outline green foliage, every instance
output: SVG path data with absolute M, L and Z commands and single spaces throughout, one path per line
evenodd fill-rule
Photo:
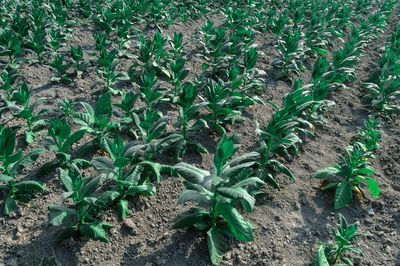
M 86 102 L 82 102 L 80 103 L 83 108 L 83 110 L 75 113 L 73 119 L 77 124 L 81 125 L 80 130 L 84 130 L 93 136 L 93 140 L 85 144 L 82 149 L 77 152 L 81 155 L 94 151 L 95 149 L 99 149 L 104 142 L 106 137 L 112 133 L 112 132 L 117 126 L 116 122 L 111 121 L 112 111 L 111 96 L 111 92 L 107 92 L 99 96 L 99 97 L 94 108 Z
M 18 88 L 18 90 L 14 91 L 11 96 L 12 101 L 8 104 L 8 108 L 12 111 L 14 116 L 17 118 L 25 120 L 27 127 L 25 131 L 25 139 L 26 143 L 31 144 L 35 141 L 36 137 L 36 132 L 46 125 L 45 120 L 41 118 L 41 114 L 45 113 L 47 111 L 43 109 L 36 114 L 36 109 L 43 103 L 44 99 L 42 98 L 37 99 L 31 103 L 31 92 L 28 87 L 26 83 L 22 83 Z
M 86 129 L 83 129 L 76 132 L 72 132 L 70 125 L 65 122 L 58 119 L 50 120 L 48 133 L 49 137 L 43 140 L 43 144 L 48 150 L 55 153 L 56 157 L 55 159 L 45 164 L 41 168 L 41 173 L 47 173 L 59 167 L 64 169 L 81 167 L 89 165 L 89 162 L 83 159 L 78 159 L 73 157 L 72 150 L 72 146 L 78 143 L 84 136 L 86 132 Z
M 176 160 L 181 160 L 189 149 L 200 153 L 208 153 L 207 150 L 196 138 L 200 132 L 209 127 L 206 121 L 200 118 L 200 113 L 207 103 L 195 103 L 196 100 L 199 94 L 199 88 L 190 83 L 185 83 L 182 88 L 175 103 L 178 108 L 179 114 L 178 123 L 179 121 L 179 129 L 171 135 L 178 138 L 172 147 L 176 155 Z
M 272 62 L 273 66 L 276 70 L 274 74 L 275 78 L 290 77 L 292 73 L 296 75 L 300 75 L 300 74 L 305 68 L 302 62 L 305 58 L 305 55 L 307 51 L 307 47 L 305 47 L 302 35 L 300 30 L 293 30 L 292 32 L 287 30 L 282 35 L 278 40 L 277 47 L 280 57 L 276 59 Z
M 367 90 L 367 94 L 365 98 L 372 107 L 376 113 L 386 116 L 394 115 L 400 113 L 400 107 L 399 103 L 400 97 L 400 84 L 399 80 L 400 72 L 400 59 L 399 55 L 400 45 L 400 24 L 398 24 L 395 31 L 392 35 L 390 41 L 376 64 L 379 70 L 371 76 L 370 82 L 364 84 L 364 86 Z
M 71 47 L 70 51 L 72 62 L 73 67 L 75 76 L 80 77 L 81 77 L 83 73 L 87 70 L 88 66 L 88 63 L 84 61 L 82 47 L 78 46 L 79 47 Z
M 121 90 L 115 87 L 118 81 L 125 80 L 129 80 L 127 73 L 123 72 L 117 72 L 117 66 L 119 62 L 116 57 L 118 52 L 116 49 L 109 51 L 104 49 L 100 51 L 100 55 L 97 62 L 102 69 L 98 69 L 98 73 L 104 80 L 106 84 L 106 90 L 111 92 L 113 94 L 121 94 Z
M 53 62 L 52 62 L 48 64 L 51 69 L 56 73 L 52 76 L 50 80 L 55 82 L 59 82 L 68 83 L 72 82 L 72 73 L 68 72 L 72 65 L 71 63 L 66 61 L 64 55 L 56 55 L 54 58 Z
M 346 207 L 353 200 L 353 193 L 359 200 L 364 197 L 364 193 L 360 185 L 365 185 L 374 198 L 379 198 L 380 192 L 378 182 L 371 177 L 375 174 L 375 172 L 369 159 L 373 157 L 373 152 L 379 147 L 378 143 L 380 140 L 380 132 L 376 129 L 377 123 L 373 119 L 366 122 L 366 128 L 362 130 L 358 133 L 356 142 L 352 145 L 345 148 L 345 155 L 342 156 L 340 164 L 334 164 L 330 167 L 321 170 L 312 175 L 312 178 L 323 180 L 322 190 L 335 189 L 334 208 L 338 209 Z
M 116 137 L 114 140 L 107 138 L 104 144 L 104 149 L 107 153 L 109 157 L 97 157 L 92 160 L 92 163 L 99 172 L 107 175 L 107 178 L 112 180 L 113 184 L 109 186 L 109 191 L 113 191 L 116 196 L 117 206 L 118 212 L 121 219 L 126 219 L 129 210 L 127 198 L 140 195 L 149 196 L 156 194 L 156 187 L 150 182 L 154 179 L 159 181 L 161 177 L 160 171 L 162 167 L 160 164 L 145 160 L 145 146 L 135 143 L 129 143 L 125 146 L 121 137 Z
M 254 171 L 253 167 L 259 158 L 259 153 L 248 153 L 231 160 L 238 147 L 235 143 L 234 138 L 223 135 L 217 146 L 214 160 L 214 164 L 210 172 L 185 163 L 180 163 L 175 166 L 177 173 L 184 178 L 184 182 L 186 189 L 178 199 L 178 203 L 182 204 L 189 201 L 197 204 L 197 206 L 190 209 L 187 213 L 183 214 L 175 221 L 174 228 L 186 228 L 193 227 L 199 230 L 207 232 L 207 239 L 211 261 L 215 265 L 220 263 L 228 245 L 226 238 L 228 236 L 232 236 L 240 241 L 249 242 L 253 240 L 252 226 L 240 213 L 237 208 L 238 204 L 248 212 L 252 211 L 255 203 L 255 199 L 252 195 L 255 190 L 264 183 L 258 178 L 253 176 Z
M 332 228 L 330 229 L 333 240 L 329 242 L 320 244 L 318 248 L 318 251 L 313 261 L 308 265 L 313 266 L 317 266 L 354 265 L 349 255 L 352 253 L 360 256 L 364 255 L 361 249 L 356 246 L 355 243 L 358 233 L 358 223 L 349 224 L 343 215 L 339 213 L 338 216 L 338 227 L 336 230 Z
M 118 197 L 118 193 L 111 191 L 101 192 L 99 191 L 104 178 L 101 176 L 93 177 L 84 177 L 77 169 L 71 170 L 65 170 L 59 169 L 59 178 L 64 187 L 65 191 L 62 195 L 62 198 L 65 203 L 64 205 L 53 205 L 49 206 L 49 220 L 50 224 L 57 227 L 57 231 L 56 236 L 59 241 L 75 236 L 84 236 L 90 239 L 97 240 L 108 243 L 109 241 L 105 230 L 110 229 L 112 225 L 102 222 L 100 215 L 101 211 L 105 209 L 112 204 L 114 200 Z M 70 204 L 64 201 L 70 201 Z
M 4 194 L 4 203 L 3 212 L 7 215 L 16 210 L 19 202 L 26 203 L 39 191 L 45 190 L 45 185 L 33 180 L 24 180 L 20 181 L 16 179 L 17 175 L 20 174 L 23 169 L 35 162 L 39 155 L 43 153 L 43 150 L 33 150 L 25 155 L 24 156 L 21 149 L 16 150 L 16 133 L 13 129 L 0 125 L 0 189 Z

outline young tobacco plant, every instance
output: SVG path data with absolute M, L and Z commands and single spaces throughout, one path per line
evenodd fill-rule
M 62 205 L 53 205 L 49 206 L 49 223 L 57 228 L 56 235 L 58 242 L 74 236 L 83 236 L 90 239 L 97 240 L 108 243 L 109 241 L 105 230 L 110 229 L 113 225 L 105 223 L 101 220 L 101 212 L 111 205 L 118 196 L 118 192 L 112 191 L 99 192 L 105 177 L 101 176 L 93 177 L 89 177 L 83 176 L 81 172 L 77 169 L 71 169 L 67 170 L 59 169 L 59 179 L 60 179 L 65 191 L 62 195 L 62 200 L 66 203 Z
M 99 75 L 103 78 L 106 83 L 106 90 L 111 92 L 113 94 L 121 94 L 121 90 L 117 89 L 115 86 L 118 81 L 125 80 L 129 80 L 128 75 L 124 72 L 118 72 L 116 69 L 118 63 L 117 56 L 117 50 L 115 49 L 108 51 L 105 49 L 100 51 L 100 56 L 96 62 L 102 67 L 98 71 Z
M 71 57 L 72 61 L 72 67 L 74 68 L 74 72 L 75 76 L 80 78 L 84 72 L 88 69 L 88 62 L 85 62 L 83 56 L 83 51 L 81 46 L 77 46 L 79 47 L 71 47 L 70 52 Z
M 25 131 L 25 141 L 29 144 L 33 143 L 36 138 L 36 132 L 46 125 L 46 121 L 39 116 L 47 111 L 46 110 L 42 110 L 37 114 L 34 113 L 36 108 L 43 103 L 44 99 L 40 98 L 31 103 L 31 92 L 25 82 L 19 86 L 18 90 L 13 93 L 11 97 L 12 101 L 8 106 L 9 109 L 13 111 L 15 117 L 22 119 L 26 121 L 27 127 Z
M 108 179 L 112 181 L 112 184 L 107 188 L 116 194 L 117 208 L 119 216 L 122 220 L 126 219 L 129 212 L 128 203 L 128 198 L 141 195 L 146 196 L 150 196 L 156 194 L 156 189 L 152 182 L 154 180 L 160 182 L 162 165 L 151 161 L 145 160 L 146 146 L 138 143 L 132 142 L 125 145 L 122 139 L 118 136 L 114 140 L 107 138 L 104 144 L 104 150 L 108 155 L 110 157 L 97 157 L 92 160 L 92 163 L 97 170 L 102 174 L 106 174 Z
M 358 223 L 349 224 L 343 215 L 339 213 L 338 216 L 338 228 L 336 229 L 330 228 L 331 233 L 333 241 L 325 243 L 321 243 L 318 248 L 317 253 L 315 257 L 309 266 L 325 266 L 354 265 L 349 255 L 352 253 L 360 256 L 364 255 L 361 249 L 355 246 L 355 242 L 358 235 Z
M 67 169 L 73 167 L 80 167 L 91 165 L 87 160 L 74 158 L 72 151 L 72 146 L 80 141 L 84 136 L 87 130 L 83 129 L 76 132 L 72 132 L 70 125 L 65 122 L 58 119 L 50 120 L 50 126 L 48 132 L 49 137 L 43 140 L 43 144 L 48 150 L 55 153 L 56 158 L 52 161 L 45 164 L 41 167 L 41 173 L 47 173 L 54 170 L 59 167 L 63 169 Z
M 84 130 L 93 136 L 93 140 L 87 143 L 78 151 L 79 157 L 83 156 L 100 148 L 101 148 L 104 143 L 106 137 L 111 134 L 113 130 L 117 127 L 117 123 L 111 121 L 112 111 L 111 96 L 111 92 L 107 92 L 99 96 L 94 108 L 86 102 L 81 102 L 83 110 L 75 113 L 73 119 L 75 123 L 81 125 L 80 130 Z
M 64 55 L 56 55 L 51 63 L 47 65 L 53 70 L 54 74 L 50 79 L 51 81 L 56 82 L 68 83 L 72 82 L 72 78 L 73 74 L 68 71 L 71 68 L 72 64 L 66 60 Z
M 207 239 L 208 247 L 212 264 L 216 265 L 220 263 L 224 255 L 228 244 L 226 238 L 231 236 L 240 241 L 247 242 L 253 241 L 252 225 L 242 216 L 237 208 L 240 205 L 246 212 L 252 212 L 255 202 L 255 200 L 252 194 L 264 182 L 257 177 L 253 176 L 253 167 L 259 158 L 259 154 L 255 152 L 245 154 L 234 159 L 230 159 L 236 152 L 238 147 L 234 141 L 234 137 L 228 137 L 224 135 L 217 145 L 213 168 L 209 172 L 186 163 L 180 163 L 175 166 L 176 172 L 183 178 L 186 189 L 181 195 L 178 200 L 178 204 L 182 204 L 190 201 L 198 205 L 192 208 L 186 213 L 177 218 L 174 225 L 176 229 L 193 227 L 199 230 L 207 233 Z
M 206 106 L 205 102 L 197 104 L 195 101 L 199 94 L 199 88 L 190 83 L 186 83 L 182 88 L 182 89 L 175 104 L 178 108 L 179 114 L 178 122 L 180 126 L 179 130 L 171 135 L 177 136 L 177 140 L 172 147 L 175 151 L 176 157 L 177 160 L 181 160 L 185 155 L 188 150 L 192 150 L 201 153 L 208 153 L 206 148 L 200 143 L 195 139 L 199 132 L 203 130 L 208 127 L 206 121 L 200 118 L 199 118 L 201 110 Z
M 298 88 L 284 97 L 283 107 L 277 110 L 270 121 L 264 129 L 257 128 L 256 132 L 260 137 L 260 143 L 257 150 L 261 155 L 261 159 L 259 162 L 259 176 L 264 180 L 275 188 L 279 188 L 279 185 L 274 176 L 277 173 L 281 173 L 288 177 L 294 182 L 295 178 L 291 171 L 285 165 L 275 158 L 277 156 L 283 156 L 289 159 L 291 154 L 297 154 L 302 143 L 301 136 L 308 136 L 312 134 L 313 125 L 302 115 L 315 104 L 310 93 L 300 88 Z
M 312 175 L 312 178 L 323 180 L 321 190 L 326 190 L 335 189 L 334 204 L 334 208 L 338 209 L 346 207 L 352 200 L 354 193 L 358 201 L 365 197 L 361 186 L 365 185 L 374 198 L 378 198 L 380 194 L 379 183 L 371 177 L 375 174 L 375 172 L 369 159 L 373 157 L 373 152 L 379 147 L 378 143 L 380 140 L 380 133 L 377 129 L 377 124 L 373 121 L 366 121 L 366 125 L 365 129 L 361 130 L 356 137 L 356 142 L 352 145 L 345 148 L 345 155 L 342 156 L 339 164 L 336 163 L 331 166 L 321 170 Z
M 288 30 L 278 39 L 277 48 L 280 55 L 280 58 L 275 59 L 272 64 L 275 69 L 275 78 L 280 78 L 284 77 L 289 79 L 292 73 L 298 76 L 305 68 L 303 62 L 306 56 L 307 49 L 302 38 L 303 38 L 300 30 L 297 29 L 292 32 Z
M 245 91 L 241 91 L 242 81 L 238 76 L 237 68 L 233 68 L 230 73 L 232 82 L 228 83 L 216 82 L 210 79 L 205 88 L 205 94 L 207 101 L 207 108 L 211 112 L 204 117 L 210 127 L 214 130 L 220 133 L 226 132 L 224 126 L 229 123 L 234 123 L 236 119 L 240 118 L 243 110 L 259 101 L 254 97 L 247 96 Z
M 5 68 L 7 67 L 11 69 L 18 69 L 20 65 L 20 64 L 23 60 L 21 56 L 23 53 L 23 48 L 21 44 L 20 40 L 14 31 L 11 30 L 7 31 L 3 31 L 0 35 L 0 56 L 7 56 L 9 61 L 5 63 L 7 64 L 0 64 Z
M 10 213 L 18 208 L 18 202 L 27 203 L 37 192 L 45 190 L 45 185 L 33 180 L 16 181 L 16 176 L 26 167 L 35 162 L 39 155 L 43 153 L 43 150 L 32 150 L 24 156 L 21 149 L 16 150 L 16 133 L 13 129 L 0 125 L 0 189 L 5 197 L 3 210 L 4 214 L 9 215 Z

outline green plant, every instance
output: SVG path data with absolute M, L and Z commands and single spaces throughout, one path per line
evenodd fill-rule
M 73 64 L 74 70 L 74 72 L 77 77 L 81 77 L 83 73 L 87 70 L 88 66 L 88 63 L 84 61 L 82 47 L 78 46 L 79 47 L 71 47 L 70 52 Z
M 154 35 L 152 39 L 145 37 L 142 35 L 138 37 L 139 53 L 138 60 L 140 61 L 131 66 L 130 71 L 131 80 L 135 81 L 135 77 L 140 76 L 145 72 L 149 72 L 154 71 L 158 74 L 162 74 L 170 79 L 170 72 L 167 70 L 166 65 L 168 57 L 168 53 L 165 47 L 167 39 L 163 37 L 158 30 Z M 140 74 L 135 74 L 135 70 L 137 67 L 140 69 L 136 72 Z
M 14 112 L 14 116 L 25 120 L 27 125 L 27 129 L 25 131 L 25 141 L 29 144 L 33 143 L 36 137 L 36 132 L 46 125 L 46 121 L 39 116 L 47 111 L 43 109 L 37 115 L 34 113 L 36 108 L 42 103 L 43 103 L 44 99 L 40 98 L 31 103 L 31 92 L 28 87 L 26 83 L 22 83 L 18 88 L 19 89 L 12 94 L 11 98 L 14 103 L 9 104 L 9 108 Z
M 338 216 L 338 228 L 336 229 L 330 228 L 331 233 L 333 241 L 325 243 L 320 244 L 316 255 L 312 262 L 308 266 L 325 266 L 354 265 L 349 255 L 351 253 L 361 256 L 363 255 L 363 252 L 354 244 L 358 235 L 358 223 L 349 224 L 343 215 L 339 213 Z
M 6 65 L 12 69 L 16 69 L 19 68 L 20 62 L 23 61 L 21 57 L 23 53 L 23 49 L 20 43 L 19 39 L 14 32 L 10 30 L 11 31 L 3 31 L 0 35 L 0 56 L 8 56 L 8 61 Z
M 46 48 L 46 42 L 45 38 L 46 36 L 46 32 L 44 28 L 37 28 L 37 29 L 33 31 L 29 31 L 29 39 L 28 39 L 26 44 L 29 49 L 33 50 L 36 54 L 36 60 L 32 61 L 35 62 L 42 63 L 43 59 L 43 53 L 45 52 Z
M 315 104 L 309 92 L 300 88 L 298 88 L 293 91 L 284 97 L 283 107 L 277 109 L 269 123 L 261 130 L 258 125 L 256 131 L 260 138 L 260 143 L 257 151 L 261 154 L 261 158 L 259 162 L 259 176 L 264 180 L 275 188 L 279 188 L 279 185 L 275 177 L 276 173 L 281 173 L 288 177 L 293 181 L 296 179 L 288 168 L 275 157 L 279 156 L 283 156 L 289 159 L 291 154 L 297 154 L 302 143 L 301 136 L 308 136 L 312 135 L 313 125 L 304 117 L 304 113 L 308 110 Z
M 302 62 L 305 58 L 307 48 L 304 43 L 301 31 L 297 29 L 292 31 L 286 30 L 278 40 L 277 47 L 280 57 L 274 60 L 272 64 L 276 71 L 274 72 L 275 78 L 290 77 L 291 74 L 299 75 L 305 68 Z
M 167 135 L 166 133 L 167 117 L 161 114 L 161 112 L 149 110 L 145 110 L 140 116 L 134 113 L 132 114 L 135 126 L 137 130 L 134 134 L 136 139 L 147 146 L 146 153 L 146 158 L 150 159 L 154 157 L 156 154 L 169 149 L 178 141 L 179 137 L 172 135 Z
M 373 157 L 373 152 L 379 147 L 378 143 L 380 140 L 380 132 L 376 129 L 377 124 L 373 119 L 366 122 L 366 128 L 360 131 L 357 136 L 356 142 L 351 146 L 346 147 L 345 151 L 345 155 L 341 157 L 341 164 L 334 164 L 330 167 L 321 170 L 312 175 L 312 178 L 323 180 L 322 185 L 322 190 L 335 189 L 334 206 L 335 209 L 339 209 L 344 207 L 350 203 L 353 197 L 353 192 L 360 201 L 364 196 L 365 198 L 361 185 L 365 185 L 373 197 L 378 198 L 380 193 L 378 182 L 370 177 L 375 174 L 375 172 L 369 159 Z
M 21 149 L 16 150 L 16 133 L 13 129 L 0 125 L 0 191 L 5 192 L 4 207 L 4 214 L 9 215 L 10 213 L 18 208 L 18 202 L 27 203 L 33 196 L 36 192 L 45 190 L 45 185 L 33 180 L 24 180 L 20 181 L 16 180 L 16 176 L 26 167 L 35 162 L 39 155 L 43 153 L 43 150 L 32 150 L 24 156 Z
M 7 71 L 8 70 L 3 70 L 0 76 L 0 89 L 2 92 L 3 90 L 6 95 L 1 95 L 2 100 L 9 101 L 11 100 L 11 96 L 15 89 L 14 84 L 15 84 L 17 79 L 19 76 L 17 72 L 13 70 Z
M 44 139 L 43 144 L 48 150 L 55 153 L 56 157 L 55 159 L 45 164 L 41 168 L 41 172 L 48 172 L 53 170 L 59 167 L 65 169 L 73 167 L 80 167 L 84 165 L 89 165 L 89 162 L 83 159 L 77 159 L 73 157 L 72 152 L 72 146 L 80 141 L 84 136 L 87 130 L 83 129 L 73 133 L 69 124 L 60 120 L 56 119 L 49 122 L 50 126 L 48 132 L 49 138 Z
M 56 73 L 52 76 L 50 80 L 56 82 L 61 82 L 68 83 L 72 82 L 72 73 L 68 72 L 72 65 L 70 62 L 66 62 L 65 57 L 64 55 L 56 55 L 54 58 L 53 62 L 52 62 L 48 64 L 51 69 Z
M 80 130 L 84 130 L 93 136 L 92 140 L 84 145 L 77 154 L 83 155 L 93 151 L 100 148 L 104 142 L 106 137 L 111 134 L 113 130 L 117 127 L 117 123 L 111 121 L 112 112 L 111 95 L 109 91 L 99 96 L 99 97 L 94 108 L 86 102 L 81 102 L 83 109 L 82 111 L 76 112 L 73 118 L 74 121 L 81 126 Z
M 116 68 L 118 63 L 117 56 L 118 51 L 115 49 L 108 51 L 105 49 L 100 51 L 100 56 L 96 62 L 102 67 L 98 71 L 99 75 L 105 80 L 106 84 L 106 90 L 111 92 L 113 94 L 121 94 L 121 90 L 117 89 L 115 86 L 119 80 L 129 80 L 127 73 L 123 72 L 117 72 Z
M 173 133 L 174 136 L 177 136 L 178 140 L 172 146 L 175 152 L 177 160 L 181 160 L 185 155 L 188 150 L 193 150 L 200 153 L 208 153 L 205 147 L 201 144 L 195 139 L 199 132 L 204 129 L 209 127 L 208 126 L 205 120 L 199 118 L 201 110 L 206 106 L 206 103 L 202 103 L 196 104 L 195 101 L 199 94 L 199 88 L 190 83 L 185 83 L 187 84 L 183 85 L 180 93 L 176 101 L 176 105 L 179 111 L 179 116 L 178 120 L 180 127 L 178 131 Z
M 60 205 L 53 205 L 49 206 L 49 220 L 50 224 L 57 227 L 57 231 L 56 236 L 59 241 L 78 235 L 108 243 L 109 242 L 105 230 L 110 229 L 113 225 L 102 222 L 100 215 L 101 211 L 105 209 L 112 204 L 114 200 L 118 197 L 118 193 L 113 191 L 108 191 L 101 193 L 100 190 L 104 177 L 100 176 L 94 177 L 85 177 L 77 169 L 71 170 L 65 170 L 59 169 L 59 177 L 64 187 L 65 191 L 62 195 L 63 202 L 69 200 L 72 202 L 68 206 Z
M 227 245 L 226 236 L 232 236 L 240 241 L 249 242 L 253 240 L 252 225 L 242 216 L 237 208 L 239 204 L 242 208 L 248 212 L 252 212 L 255 202 L 252 192 L 264 183 L 259 178 L 252 176 L 254 166 L 259 157 L 258 153 L 248 153 L 231 160 L 238 147 L 234 142 L 234 137 L 228 138 L 225 134 L 218 143 L 214 160 L 214 164 L 211 171 L 206 171 L 185 163 L 180 163 L 175 166 L 177 173 L 184 178 L 184 182 L 186 189 L 181 195 L 178 201 L 179 205 L 189 201 L 196 203 L 198 207 L 192 207 L 187 213 L 183 214 L 175 221 L 174 228 L 186 228 L 193 227 L 198 230 L 207 232 L 207 240 L 211 261 L 215 265 L 220 263 L 225 252 Z
M 161 177 L 160 172 L 163 165 L 146 160 L 142 157 L 143 153 L 143 145 L 138 145 L 134 143 L 129 143 L 125 146 L 122 140 L 119 136 L 114 139 L 106 139 L 104 149 L 110 157 L 97 157 L 92 160 L 92 163 L 99 172 L 108 176 L 106 177 L 114 182 L 108 189 L 117 193 L 117 208 L 120 218 L 124 220 L 128 214 L 128 197 L 132 197 L 140 195 L 149 196 L 156 194 L 156 187 L 151 182 L 153 177 L 159 182 Z

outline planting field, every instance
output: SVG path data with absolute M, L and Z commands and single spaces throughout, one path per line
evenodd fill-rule
M 337 265 L 400 265 L 400 0 L 184 0 L 2 0 L 0 4 L 0 265 L 302 265 L 322 266 Z

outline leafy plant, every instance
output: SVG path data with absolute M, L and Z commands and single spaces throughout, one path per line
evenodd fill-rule
M 207 232 L 207 240 L 211 261 L 215 265 L 220 263 L 227 247 L 226 237 L 231 236 L 240 241 L 249 242 L 253 240 L 252 225 L 242 216 L 237 208 L 239 204 L 242 208 L 248 212 L 252 211 L 255 203 L 255 199 L 252 195 L 255 189 L 264 183 L 259 178 L 252 176 L 253 170 L 252 168 L 259 158 L 259 154 L 254 152 L 245 154 L 234 159 L 230 160 L 238 148 L 234 141 L 234 137 L 228 138 L 225 134 L 217 145 L 216 152 L 214 159 L 214 164 L 210 172 L 185 163 L 180 163 L 175 166 L 177 173 L 184 178 L 184 182 L 186 189 L 181 195 L 178 201 L 179 205 L 189 201 L 196 203 L 198 206 L 190 209 L 187 213 L 183 214 L 175 221 L 174 228 L 186 228 L 193 227 L 201 231 Z
M 362 130 L 358 133 L 358 140 L 352 145 L 345 148 L 345 155 L 341 157 L 341 164 L 334 164 L 330 167 L 321 170 L 312 175 L 312 178 L 323 180 L 322 185 L 322 190 L 335 189 L 334 206 L 335 209 L 339 209 L 344 207 L 350 203 L 353 197 L 353 192 L 359 200 L 365 197 L 361 185 L 365 185 L 373 197 L 378 198 L 380 193 L 378 182 L 371 177 L 375 172 L 369 159 L 373 156 L 373 152 L 377 149 L 378 141 L 380 141 L 380 133 L 377 131 L 375 122 L 372 120 L 366 122 L 366 129 Z
M 273 66 L 276 70 L 274 74 L 275 78 L 288 77 L 293 73 L 299 75 L 305 68 L 302 62 L 305 58 L 306 53 L 307 49 L 304 44 L 304 40 L 302 39 L 302 35 L 300 30 L 293 30 L 293 32 L 287 30 L 278 40 L 277 47 L 280 57 L 276 59 L 272 62 Z
M 45 190 L 45 186 L 43 184 L 33 180 L 24 180 L 20 181 L 16 180 L 16 176 L 26 167 L 35 162 L 39 155 L 43 153 L 43 150 L 32 150 L 24 156 L 21 149 L 16 150 L 16 133 L 13 129 L 0 125 L 0 191 L 5 192 L 4 207 L 3 212 L 7 215 L 18 208 L 18 202 L 27 203 L 37 192 Z
M 261 159 L 259 162 L 259 176 L 264 180 L 275 188 L 279 188 L 279 184 L 274 177 L 276 173 L 281 173 L 288 177 L 293 181 L 296 179 L 288 168 L 274 157 L 283 156 L 289 159 L 291 154 L 297 154 L 302 143 L 301 136 L 308 136 L 312 135 L 313 126 L 309 121 L 305 119 L 304 113 L 312 107 L 315 102 L 309 92 L 300 88 L 298 88 L 284 97 L 283 107 L 277 109 L 269 123 L 262 130 L 258 127 L 256 131 L 260 137 L 260 143 L 257 150 L 261 155 Z
M 73 167 L 80 167 L 84 165 L 91 165 L 86 160 L 74 158 L 72 154 L 72 146 L 80 141 L 84 136 L 87 130 L 83 129 L 73 133 L 70 126 L 67 123 L 57 119 L 50 121 L 50 126 L 48 132 L 49 138 L 44 139 L 43 144 L 48 150 L 55 153 L 56 157 L 54 160 L 45 164 L 41 167 L 41 171 L 48 172 L 55 169 L 59 167 L 66 169 Z
M 310 266 L 317 266 L 354 265 L 349 255 L 351 253 L 361 256 L 363 255 L 363 252 L 354 244 L 358 235 L 358 223 L 349 224 L 343 215 L 339 213 L 338 216 L 338 228 L 336 229 L 330 228 L 331 233 L 333 240 L 329 242 L 320 244 L 316 255 L 312 263 L 310 263 Z
M 122 139 L 119 136 L 113 140 L 107 138 L 104 147 L 104 148 L 110 158 L 106 157 L 98 157 L 92 160 L 92 163 L 99 172 L 108 175 L 106 176 L 114 182 L 109 188 L 109 190 L 117 193 L 117 207 L 120 218 L 124 220 L 128 214 L 128 197 L 132 197 L 140 195 L 149 196 L 156 194 L 156 187 L 151 183 L 153 176 L 158 182 L 161 178 L 160 171 L 162 166 L 160 164 L 145 160 L 143 156 L 145 147 L 142 145 L 135 143 L 129 143 L 125 146 Z
M 41 104 L 43 103 L 44 99 L 40 98 L 31 103 L 31 92 L 28 87 L 26 83 L 22 83 L 18 88 L 18 90 L 13 93 L 11 98 L 13 102 L 9 104 L 9 108 L 14 112 L 14 116 L 25 120 L 27 125 L 27 129 L 25 131 L 25 141 L 29 144 L 33 143 L 36 137 L 36 132 L 42 127 L 46 125 L 46 121 L 39 116 L 47 110 L 41 110 L 38 114 L 34 114 L 35 109 Z
M 84 61 L 82 47 L 78 46 L 79 47 L 71 47 L 70 52 L 73 64 L 75 74 L 77 77 L 81 77 L 83 73 L 87 70 L 88 66 L 88 63 Z
M 124 72 L 117 72 L 116 68 L 119 61 L 117 60 L 116 56 L 118 52 L 115 48 L 109 52 L 105 49 L 100 51 L 100 56 L 97 62 L 102 68 L 98 70 L 99 75 L 105 80 L 106 84 L 106 90 L 110 91 L 113 94 L 120 94 L 121 92 L 119 89 L 115 88 L 116 83 L 121 80 L 129 80 L 128 75 Z
M 76 112 L 73 118 L 74 121 L 81 126 L 80 130 L 84 130 L 93 136 L 93 140 L 85 144 L 78 152 L 81 156 L 100 148 L 104 142 L 106 137 L 111 134 L 116 127 L 117 126 L 116 122 L 111 121 L 112 112 L 111 95 L 109 91 L 99 96 L 99 97 L 94 108 L 86 102 L 82 102 L 80 103 L 83 108 L 83 110 L 79 112 Z
M 49 220 L 50 224 L 57 227 L 57 239 L 60 241 L 77 235 L 84 236 L 90 239 L 97 240 L 108 243 L 109 242 L 105 230 L 110 229 L 113 225 L 102 222 L 100 215 L 101 211 L 107 208 L 118 197 L 118 193 L 113 191 L 107 191 L 102 193 L 99 191 L 104 178 L 101 176 L 93 177 L 86 177 L 76 170 L 65 170 L 59 169 L 59 177 L 64 187 L 65 191 L 62 195 L 63 202 L 69 200 L 72 204 L 64 205 L 53 205 L 49 206 Z
M 184 156 L 188 150 L 193 150 L 200 153 L 208 153 L 206 148 L 195 139 L 199 132 L 204 129 L 209 127 L 208 126 L 205 120 L 199 118 L 200 116 L 201 109 L 205 107 L 206 103 L 201 103 L 197 104 L 195 101 L 199 94 L 199 88 L 190 83 L 186 83 L 182 88 L 181 93 L 180 93 L 176 102 L 179 112 L 179 116 L 178 121 L 180 127 L 178 131 L 173 133 L 179 140 L 176 141 L 172 147 L 175 151 L 176 156 L 177 160 L 181 160 Z
M 72 73 L 67 72 L 71 67 L 71 63 L 66 61 L 64 55 L 56 55 L 53 62 L 49 63 L 49 67 L 56 73 L 52 76 L 50 80 L 56 82 L 62 82 L 67 83 L 72 82 Z

